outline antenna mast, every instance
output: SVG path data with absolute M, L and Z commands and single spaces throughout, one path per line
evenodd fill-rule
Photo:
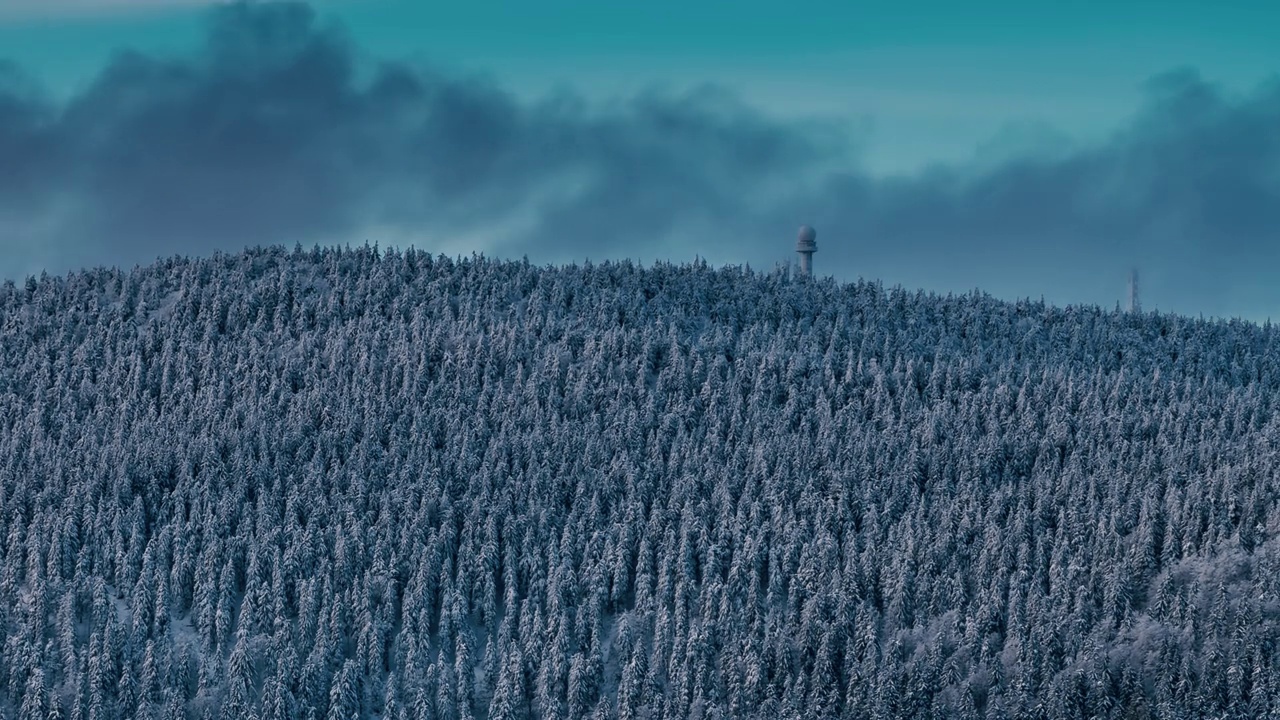
M 1141 306 L 1139 294 L 1139 277 L 1137 268 L 1131 268 L 1129 276 L 1129 285 L 1128 310 L 1132 313 L 1137 313 L 1141 312 Z

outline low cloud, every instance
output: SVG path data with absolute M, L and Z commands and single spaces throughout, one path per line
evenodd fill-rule
M 0 177 L 0 220 L 28 230 L 2 240 L 13 257 L 34 256 L 60 269 L 89 262 L 136 262 L 161 254 L 344 238 L 358 243 L 365 227 L 397 229 L 425 247 L 489 226 L 509 227 L 488 249 L 560 257 L 644 252 L 683 222 L 729 218 L 780 177 L 807 172 L 841 150 L 839 138 L 771 122 L 712 87 L 682 95 L 649 93 L 612 107 L 590 109 L 575 96 L 558 96 L 529 106 L 484 79 L 447 76 L 399 63 L 364 64 L 339 28 L 319 25 L 310 8 L 301 4 L 239 5 L 212 11 L 204 46 L 195 57 L 173 61 L 126 51 L 116 56 L 87 89 L 59 106 L 41 97 L 37 85 L 10 67 L 0 79 L 0 156 L 9 170 Z
M 202 49 L 180 60 L 122 51 L 83 92 L 62 102 L 48 99 L 35 81 L 10 64 L 0 71 L 0 277 L 101 263 L 127 265 L 174 253 L 198 254 L 256 244 L 375 241 L 454 251 L 473 239 L 489 254 L 553 261 L 623 257 L 687 259 L 698 253 L 714 261 L 767 265 L 788 255 L 795 225 L 808 221 L 820 228 L 818 268 L 849 280 L 860 275 L 947 291 L 981 287 L 1003 296 L 1044 296 L 1056 302 L 1115 302 L 1130 264 L 1142 266 L 1149 304 L 1183 311 L 1264 316 L 1280 299 L 1269 274 L 1280 253 L 1280 83 L 1235 96 L 1184 69 L 1151 80 L 1142 112 L 1104 143 L 1083 147 L 1058 142 L 1050 152 L 1020 151 L 1017 138 L 974 162 L 896 178 L 874 177 L 858 169 L 854 142 L 834 124 L 779 121 L 711 85 L 682 93 L 649 92 L 604 107 L 567 94 L 525 104 L 484 78 L 451 76 L 426 68 L 369 59 L 304 4 L 274 3 L 213 8 Z M 1056 136 L 1037 127 L 1034 138 Z
M 893 244 L 866 243 L 863 259 L 888 267 L 911 255 L 921 259 L 924 273 L 947 268 L 972 274 L 977 284 L 1015 286 L 1019 294 L 1036 295 L 1035 286 L 1050 287 L 1054 295 L 1071 297 L 1060 279 L 1071 278 L 1066 287 L 1086 288 L 1096 278 L 1105 278 L 1117 291 L 1126 265 L 1138 264 L 1156 284 L 1165 305 L 1185 310 L 1263 315 L 1280 301 L 1268 270 L 1280 260 L 1280 84 L 1270 83 L 1245 96 L 1232 96 L 1187 69 L 1156 77 L 1146 86 L 1146 102 L 1141 113 L 1106 142 L 1046 159 L 1012 158 L 986 169 L 949 168 L 907 179 L 883 182 L 854 174 L 831 179 L 815 208 L 855 238 L 893 238 Z

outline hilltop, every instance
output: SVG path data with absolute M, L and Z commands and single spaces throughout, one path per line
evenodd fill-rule
M 434 718 L 1185 717 L 1280 712 L 1280 515 L 1278 511 L 1280 335 L 1270 326 L 886 289 L 874 283 L 796 282 L 739 267 L 611 264 L 557 267 L 365 249 L 271 249 L 5 283 L 0 292 L 0 711 L 8 718 Z

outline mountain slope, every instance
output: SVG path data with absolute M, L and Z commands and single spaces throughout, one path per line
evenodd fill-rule
M 0 708 L 10 717 L 262 718 L 1175 717 L 1280 711 L 1280 548 L 1277 544 L 1279 334 L 1250 324 L 887 291 L 873 284 L 797 283 L 740 269 L 616 264 L 554 269 L 477 258 L 460 261 L 370 250 L 259 250 L 201 260 L 170 259 L 132 272 L 97 270 L 0 287 L 0 495 Z

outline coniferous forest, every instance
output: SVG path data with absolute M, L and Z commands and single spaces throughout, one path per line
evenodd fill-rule
M 475 257 L 463 260 L 370 248 L 269 249 L 4 283 L 0 306 L 0 717 L 88 720 L 423 718 L 432 720 L 790 718 L 1187 718 L 1280 716 L 1280 361 L 1280 332 L 1250 323 L 903 291 L 866 282 L 796 281 L 744 268 L 616 263 L 552 268 Z

